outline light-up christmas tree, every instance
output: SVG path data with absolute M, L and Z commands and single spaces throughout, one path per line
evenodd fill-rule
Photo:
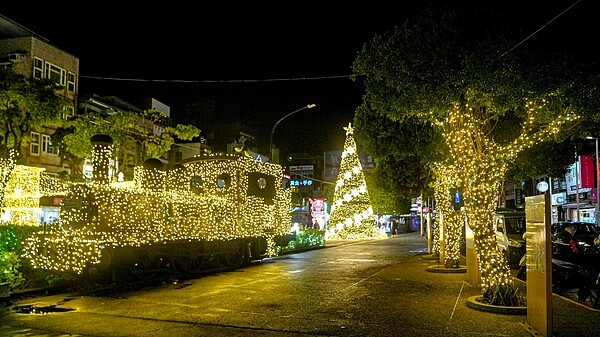
M 350 122 L 348 126 L 343 128 L 346 130 L 346 137 L 343 151 L 341 155 L 341 163 L 337 178 L 329 222 L 329 227 L 326 233 L 326 239 L 337 240 L 350 240 L 383 239 L 388 237 L 384 232 L 378 231 L 377 223 L 374 216 L 364 175 L 360 161 L 358 152 L 353 135 L 353 129 Z

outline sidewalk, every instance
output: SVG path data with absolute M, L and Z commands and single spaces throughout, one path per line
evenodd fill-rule
M 481 294 L 481 289 L 470 285 L 466 280 L 466 273 L 458 273 L 454 274 L 427 272 L 428 267 L 439 265 L 439 261 L 428 259 L 428 253 L 422 253 L 405 260 L 397 266 L 395 272 L 400 273 L 410 270 L 412 279 L 424 279 L 423 283 L 437 288 L 422 293 L 424 303 L 435 303 L 435 305 L 412 306 L 407 310 L 414 310 L 416 315 L 423 317 L 434 317 L 449 313 L 448 308 L 453 308 L 446 320 L 448 335 L 462 336 L 467 335 L 511 336 L 541 336 L 528 325 L 526 310 L 519 314 L 498 313 L 469 307 L 467 302 L 470 297 Z M 553 336 L 600 336 L 600 311 L 572 300 L 553 294 L 552 299 L 552 316 Z M 400 241 L 402 245 L 417 241 L 424 242 L 426 247 L 426 238 L 421 237 L 419 233 L 406 233 L 389 240 Z M 515 284 L 526 294 L 526 283 L 514 277 Z M 465 262 L 464 258 L 461 262 L 461 268 Z M 458 294 L 455 289 L 461 289 Z M 442 295 L 439 291 L 446 291 Z

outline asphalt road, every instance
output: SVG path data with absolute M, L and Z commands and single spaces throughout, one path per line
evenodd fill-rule
M 287 255 L 265 260 L 259 264 L 239 269 L 132 291 L 87 295 L 65 294 L 23 300 L 12 304 L 0 317 L 0 336 L 287 336 L 532 336 L 525 326 L 526 316 L 491 313 L 470 308 L 466 304 L 468 298 L 480 294 L 480 290 L 465 282 L 465 273 L 432 273 L 426 269 L 438 262 L 422 258 L 427 254 L 427 241 L 416 232 L 385 240 L 328 244 L 328 248 Z M 46 313 L 18 313 L 15 309 L 28 305 L 39 311 L 45 307 L 65 311 Z M 599 322 L 600 314 L 581 308 L 568 306 L 569 315 L 577 315 L 580 310 Z M 555 321 L 556 326 L 564 325 L 572 316 L 559 316 Z M 554 310 L 560 315 L 563 309 L 559 306 Z M 559 333 L 554 336 L 570 336 Z

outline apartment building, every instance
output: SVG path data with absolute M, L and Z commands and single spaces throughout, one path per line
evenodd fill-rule
M 68 100 L 69 104 L 64 107 L 64 118 L 69 118 L 75 115 L 78 90 L 79 68 L 79 58 L 51 44 L 49 40 L 27 28 L 0 14 L 0 67 L 11 69 L 17 73 L 33 78 L 43 79 L 44 78 L 53 80 L 62 87 L 57 93 Z M 51 135 L 56 131 L 57 125 L 47 125 L 42 132 L 30 131 L 33 140 L 23 154 L 25 158 L 25 165 L 44 168 L 47 173 L 53 175 L 70 172 L 69 166 L 60 159 L 57 147 L 51 142 Z

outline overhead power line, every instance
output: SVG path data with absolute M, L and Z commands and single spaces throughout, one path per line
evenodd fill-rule
M 498 57 L 501 58 L 525 42 L 532 37 L 551 23 L 574 6 L 582 0 L 577 0 L 576 2 L 571 5 L 563 11 L 557 15 L 541 27 L 521 41 L 507 51 Z
M 84 78 L 96 80 L 124 81 L 135 82 L 148 82 L 171 83 L 245 83 L 268 82 L 291 81 L 316 80 L 332 79 L 349 78 L 353 75 L 342 75 L 328 76 L 308 77 L 284 78 L 262 79 L 253 79 L 231 80 L 183 80 L 173 79 L 175 80 L 167 79 L 152 79 L 130 78 L 111 77 L 95 76 L 80 75 L 80 78 Z

